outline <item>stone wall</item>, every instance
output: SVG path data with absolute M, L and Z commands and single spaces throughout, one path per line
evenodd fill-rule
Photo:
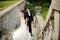
M 17 13 L 21 13 L 20 12 L 23 8 L 24 10 L 25 2 L 24 0 L 20 0 L 20 1 L 9 7 L 1 11 L 0 12 L 0 30 L 4 29 L 11 30 L 15 29 L 18 25 L 19 28 L 20 24 L 20 20 L 17 15 Z
M 3 26 L 1 25 L 3 25 L 2 21 L 2 17 L 0 17 L 0 29 L 1 31 Z

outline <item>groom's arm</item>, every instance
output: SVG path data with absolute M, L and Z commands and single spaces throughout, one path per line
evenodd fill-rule
M 31 18 L 33 22 L 33 16 L 31 12 Z

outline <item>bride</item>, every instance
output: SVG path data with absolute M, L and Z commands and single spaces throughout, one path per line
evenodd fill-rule
M 27 15 L 25 19 L 24 17 L 24 13 L 23 12 L 21 17 L 18 15 L 21 20 L 21 24 L 19 28 L 14 32 L 13 36 L 13 40 L 33 40 L 31 38 L 31 34 L 29 33 L 28 20 L 29 20 Z

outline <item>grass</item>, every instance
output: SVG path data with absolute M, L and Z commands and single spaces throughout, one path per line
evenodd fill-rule
M 41 14 L 44 20 L 45 20 L 48 12 L 48 8 L 44 9 L 43 8 Z
M 0 1 L 0 10 L 2 10 L 12 5 L 18 1 Z
M 41 11 L 42 9 L 41 14 L 44 20 L 45 20 L 47 15 L 50 4 L 49 3 L 45 3 L 41 2 L 42 3 L 38 2 L 40 3 L 34 3 L 36 2 L 30 4 L 26 4 L 28 8 L 29 6 L 31 11 L 32 9 L 31 13 L 32 12 L 34 16 L 36 15 L 35 8 L 35 6 L 41 6 L 42 7 Z

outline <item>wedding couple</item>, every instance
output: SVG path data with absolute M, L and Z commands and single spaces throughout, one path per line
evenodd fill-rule
M 27 8 L 24 12 L 22 9 L 22 13 L 21 17 L 18 13 L 18 15 L 21 20 L 21 24 L 19 28 L 14 32 L 13 36 L 13 40 L 32 40 L 31 34 L 32 35 L 31 23 L 33 20 L 32 14 L 31 14 L 29 9 Z

